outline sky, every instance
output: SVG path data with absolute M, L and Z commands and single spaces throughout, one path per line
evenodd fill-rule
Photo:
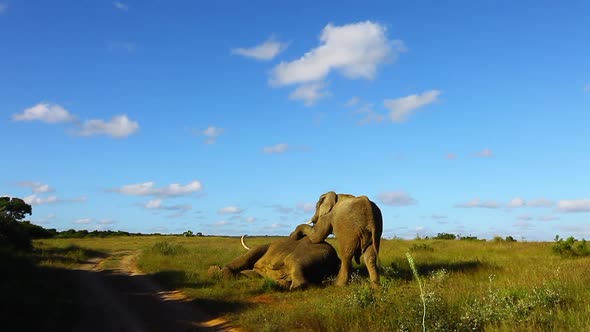
M 329 191 L 369 196 L 382 210 L 385 238 L 431 236 L 442 232 L 486 238 L 511 236 L 524 241 L 551 241 L 556 235 L 590 239 L 590 3 L 586 1 L 205 1 L 0 0 L 0 137 L 5 145 L 0 170 L 0 194 L 22 198 L 34 208 L 30 221 L 47 228 L 127 231 L 145 233 L 180 233 L 189 230 L 207 235 L 286 235 L 313 215 L 318 196 Z

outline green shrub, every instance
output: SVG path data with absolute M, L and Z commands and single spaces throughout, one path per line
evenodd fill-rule
M 454 240 L 458 237 L 454 234 L 450 233 L 446 233 L 442 232 L 444 233 L 438 233 L 437 236 L 433 237 L 433 239 L 444 240 Z
M 571 236 L 565 240 L 556 235 L 555 239 L 555 243 L 552 248 L 553 252 L 563 257 L 588 256 L 590 255 L 590 248 L 584 238 L 580 241 Z

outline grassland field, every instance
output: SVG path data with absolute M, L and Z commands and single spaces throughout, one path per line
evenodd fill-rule
M 245 331 L 422 331 L 424 327 L 428 331 L 590 331 L 590 257 L 564 258 L 552 253 L 550 242 L 463 241 L 456 240 L 382 240 L 379 259 L 382 270 L 381 289 L 374 290 L 370 287 L 364 267 L 356 265 L 350 285 L 345 287 L 326 286 L 291 292 L 280 290 L 272 280 L 239 278 L 227 280 L 211 279 L 207 274 L 208 266 L 225 264 L 244 252 L 238 237 L 133 236 L 126 237 L 37 240 L 34 245 L 38 264 L 41 268 L 68 269 L 94 256 L 115 257 L 117 252 L 135 250 L 139 252 L 138 267 L 164 285 L 182 290 L 197 306 L 224 317 Z M 406 257 L 409 252 L 416 263 L 423 289 L 422 294 Z M 276 237 L 247 237 L 249 247 L 273 241 Z M 337 242 L 329 240 L 336 248 Z

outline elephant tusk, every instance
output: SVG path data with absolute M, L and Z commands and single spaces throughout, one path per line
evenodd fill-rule
M 311 225 L 313 224 L 313 220 L 310 220 L 305 223 Z
M 241 239 L 241 243 L 243 247 L 247 250 L 251 250 L 250 249 L 246 244 L 245 245 L 244 238 L 247 234 L 243 234 L 245 235 L 242 235 Z

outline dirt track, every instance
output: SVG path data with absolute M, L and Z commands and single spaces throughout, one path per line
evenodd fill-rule
M 218 318 L 211 317 L 194 305 L 178 290 L 167 290 L 157 284 L 147 276 L 140 273 L 135 264 L 138 252 L 119 252 L 109 259 L 109 264 L 105 264 L 106 259 L 99 259 L 91 261 L 76 270 L 74 279 L 80 290 L 80 314 L 78 322 L 74 327 L 73 331 L 109 331 L 113 332 L 124 331 L 128 332 L 151 331 L 240 331 L 231 327 L 228 322 Z

